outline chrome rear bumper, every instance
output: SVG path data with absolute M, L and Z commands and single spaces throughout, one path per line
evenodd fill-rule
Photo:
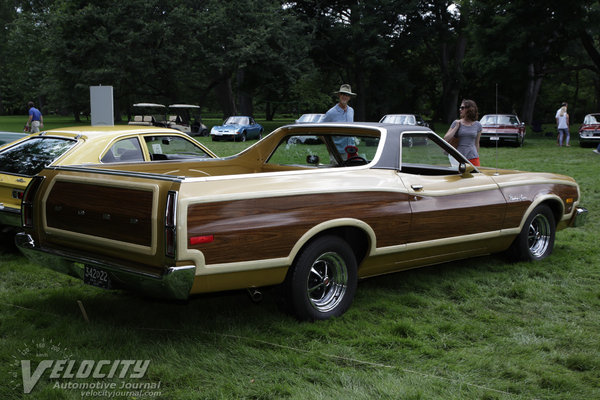
M 22 253 L 33 262 L 56 271 L 82 279 L 84 265 L 88 265 L 106 272 L 114 283 L 119 287 L 141 292 L 155 297 L 177 299 L 187 299 L 193 284 L 195 275 L 195 265 L 167 268 L 160 274 L 152 274 L 133 270 L 129 267 L 94 259 L 79 255 L 71 254 L 56 250 L 43 248 L 37 245 L 31 236 L 22 232 L 15 235 L 15 243 Z

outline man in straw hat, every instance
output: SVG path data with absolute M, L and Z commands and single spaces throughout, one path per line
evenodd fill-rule
M 338 95 L 339 101 L 336 105 L 329 109 L 319 122 L 354 122 L 354 109 L 348 105 L 348 103 L 352 97 L 357 95 L 351 91 L 351 86 L 348 84 L 341 84 L 339 91 L 333 92 L 334 95 Z M 346 137 L 340 136 L 333 139 L 338 152 L 342 155 L 346 154 L 346 149 L 355 145 L 354 138 L 350 136 Z M 348 152 L 348 157 L 351 155 Z
M 348 105 L 348 103 L 352 97 L 357 95 L 351 91 L 351 86 L 348 84 L 342 84 L 338 91 L 332 93 L 338 95 L 339 101 L 336 105 L 327 111 L 325 115 L 319 122 L 354 122 L 354 112 L 353 108 Z

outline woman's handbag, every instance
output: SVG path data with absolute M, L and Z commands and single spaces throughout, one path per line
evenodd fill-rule
M 444 138 L 449 144 L 455 148 L 457 148 L 459 144 L 459 141 L 458 132 L 460 128 L 460 122 L 459 122 L 457 127 L 456 130 L 453 135 Z

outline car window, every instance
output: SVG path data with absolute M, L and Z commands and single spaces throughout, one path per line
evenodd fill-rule
M 426 135 L 405 133 L 402 134 L 401 165 L 402 172 L 418 174 L 426 174 L 445 175 L 458 174 L 458 170 L 459 160 L 447 153 L 443 147 L 435 140 Z
M 120 140 L 113 145 L 102 158 L 100 162 L 104 163 L 126 162 L 139 161 L 145 161 L 142 150 L 137 137 Z
M 498 123 L 497 122 L 497 116 L 493 115 L 485 115 L 480 121 L 481 124 L 486 124 L 490 125 Z
M 267 162 L 269 164 L 321 167 L 332 167 L 346 165 L 357 165 L 364 164 L 372 160 L 376 153 L 379 142 L 379 137 L 363 136 L 333 135 L 315 135 L 305 134 L 301 135 L 288 136 L 282 140 Z
M 197 145 L 191 141 L 178 136 L 164 136 L 148 135 L 143 137 L 152 161 L 163 160 L 181 159 L 192 158 L 212 158 L 210 155 Z
M 233 116 L 235 117 L 230 117 L 225 121 L 224 125 L 231 124 L 244 125 L 248 125 L 248 117 Z
M 405 124 L 414 125 L 414 120 L 412 123 L 411 121 L 409 117 L 411 117 L 409 115 L 399 114 L 397 115 L 386 115 L 381 122 L 383 123 L 400 124 Z
M 49 137 L 35 137 L 19 143 L 0 152 L 0 170 L 4 172 L 25 175 L 35 175 L 75 145 L 77 141 L 72 139 Z

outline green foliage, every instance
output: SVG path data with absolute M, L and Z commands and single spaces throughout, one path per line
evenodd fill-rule
M 599 105 L 600 35 L 596 22 L 600 7 L 598 0 L 586 0 L 571 4 L 556 0 L 527 2 L 520 0 L 505 1 L 383 0 L 325 2 L 313 0 L 286 2 L 275 0 L 196 1 L 192 0 L 37 0 L 0 3 L 0 114 L 23 113 L 27 101 L 34 100 L 45 113 L 56 111 L 77 116 L 89 109 L 89 86 L 101 84 L 114 86 L 116 115 L 127 114 L 132 103 L 146 101 L 165 103 L 192 103 L 225 116 L 237 113 L 280 115 L 284 113 L 322 112 L 332 105 L 331 91 L 343 83 L 350 83 L 359 96 L 353 100 L 357 120 L 376 121 L 385 113 L 418 112 L 443 122 L 454 119 L 459 98 L 471 98 L 479 102 L 482 113 L 493 112 L 518 112 L 525 121 L 548 120 L 560 102 L 569 101 L 571 117 L 578 120 Z

